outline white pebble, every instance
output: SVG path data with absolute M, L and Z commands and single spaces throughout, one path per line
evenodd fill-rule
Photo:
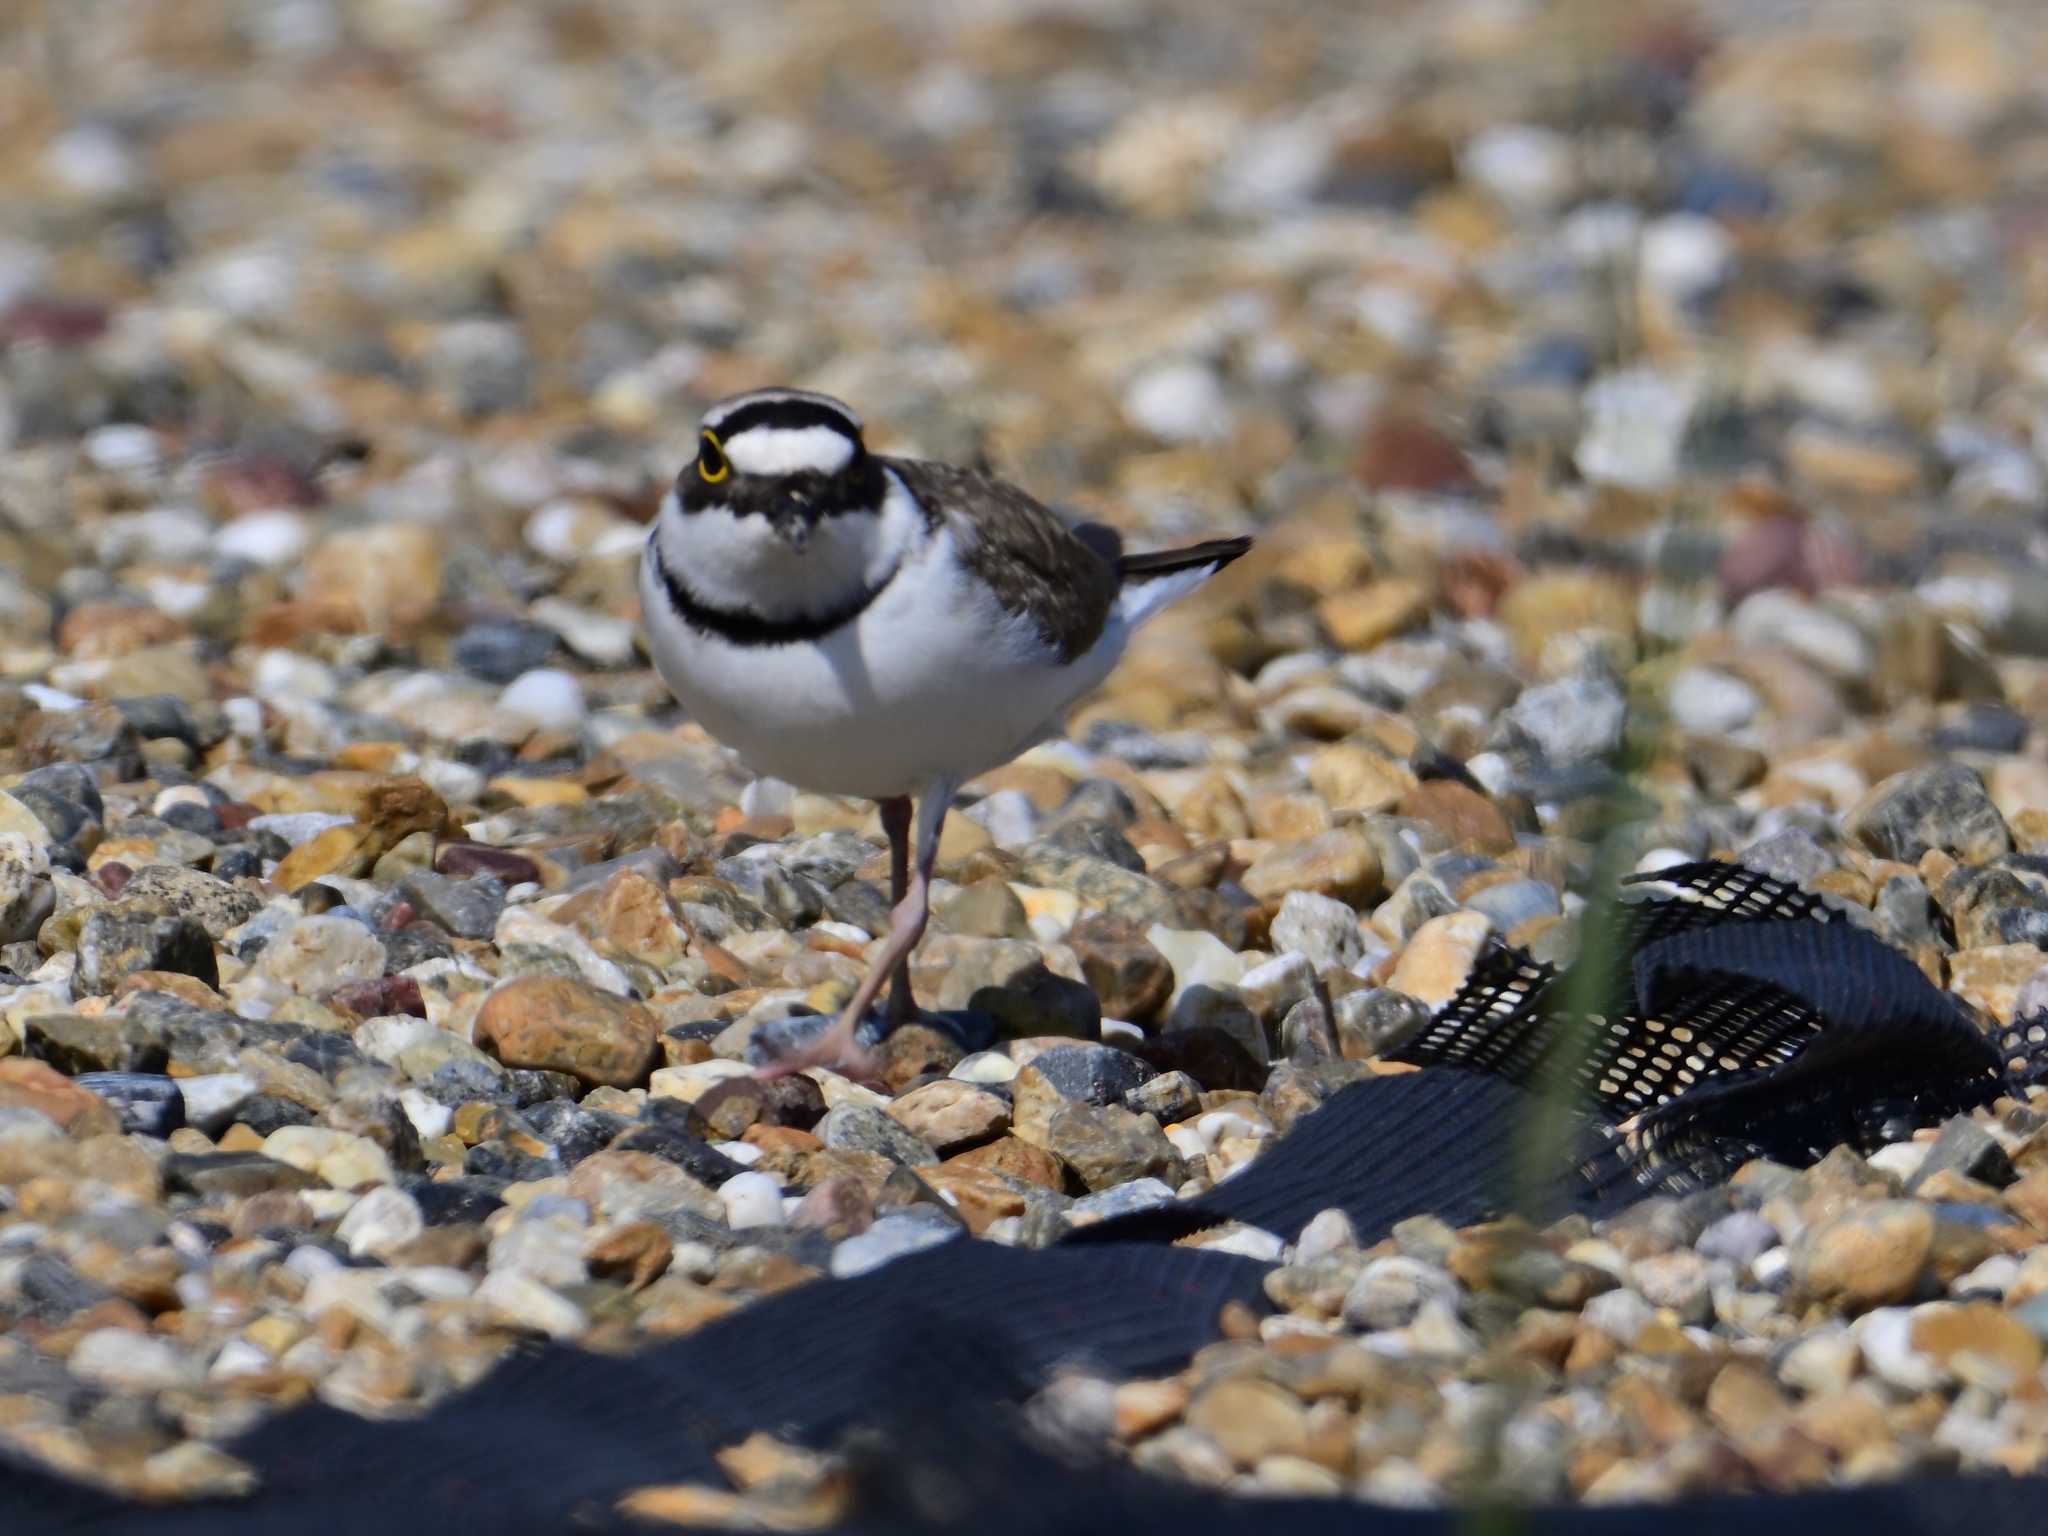
M 956 1064 L 949 1075 L 954 1079 L 977 1084 L 992 1084 L 1008 1082 L 1015 1078 L 1019 1070 L 1018 1063 L 997 1051 L 980 1051 L 969 1055 Z
M 192 1371 L 181 1351 L 172 1340 L 121 1328 L 110 1327 L 92 1330 L 77 1341 L 66 1362 L 72 1375 L 87 1383 L 122 1392 L 137 1392 L 179 1387 L 190 1382 Z
M 1159 364 L 1141 373 L 1125 391 L 1123 411 L 1135 426 L 1162 440 L 1175 443 L 1218 440 L 1229 435 L 1231 416 L 1221 383 L 1212 369 L 1199 362 L 1184 361 Z
M 572 674 L 553 668 L 539 668 L 524 673 L 505 688 L 498 700 L 500 709 L 525 716 L 544 730 L 572 730 L 581 725 L 588 712 L 581 684 Z
M 1354 1250 L 1358 1247 L 1357 1233 L 1348 1215 L 1340 1208 L 1329 1208 L 1320 1212 L 1304 1226 L 1297 1244 L 1296 1261 L 1305 1264 L 1333 1255 Z
M 1540 212 L 1559 206 L 1570 194 L 1574 180 L 1574 151 L 1568 139 L 1553 130 L 1524 124 L 1503 124 L 1487 129 L 1472 138 L 1459 157 L 1460 174 L 1517 211 Z
M 719 1187 L 718 1194 L 726 1210 L 728 1225 L 737 1230 L 748 1228 L 781 1225 L 783 1218 L 782 1191 L 776 1180 L 767 1173 L 748 1171 L 733 1176 Z
M 243 561 L 262 568 L 280 568 L 291 564 L 305 553 L 313 533 L 306 515 L 286 509 L 271 509 L 246 514 L 223 525 L 213 534 L 212 545 L 216 556 Z

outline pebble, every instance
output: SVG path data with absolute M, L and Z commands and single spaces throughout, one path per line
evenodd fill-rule
M 727 1224 L 735 1230 L 782 1225 L 784 1220 L 783 1197 L 780 1185 L 769 1174 L 749 1171 L 735 1175 L 720 1186 L 718 1193 L 726 1213 Z
M 896 1260 L 952 1240 L 957 1236 L 957 1229 L 921 1217 L 905 1214 L 880 1215 L 868 1229 L 838 1243 L 831 1254 L 831 1273 L 834 1278 L 847 1279 L 868 1273 Z
M 573 674 L 558 669 L 537 668 L 523 673 L 508 684 L 498 698 L 499 709 L 530 719 L 541 730 L 572 731 L 582 724 L 587 714 L 587 706 L 581 684 Z

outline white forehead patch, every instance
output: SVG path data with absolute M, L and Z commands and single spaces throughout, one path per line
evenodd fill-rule
M 765 426 L 750 427 L 720 442 L 726 456 L 736 470 L 744 475 L 779 476 L 809 470 L 832 476 L 851 464 L 856 446 L 845 434 L 822 424 L 798 428 Z

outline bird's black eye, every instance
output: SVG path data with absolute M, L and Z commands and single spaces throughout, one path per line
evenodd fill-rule
M 707 429 L 700 433 L 700 450 L 697 462 L 700 477 L 706 484 L 715 484 L 722 481 L 729 475 L 731 466 L 715 434 Z

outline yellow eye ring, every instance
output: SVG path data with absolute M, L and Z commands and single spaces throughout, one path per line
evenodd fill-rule
M 701 479 L 708 484 L 716 484 L 727 478 L 731 471 L 731 466 L 715 433 L 706 428 L 701 434 L 702 443 L 698 460 L 698 466 Z

